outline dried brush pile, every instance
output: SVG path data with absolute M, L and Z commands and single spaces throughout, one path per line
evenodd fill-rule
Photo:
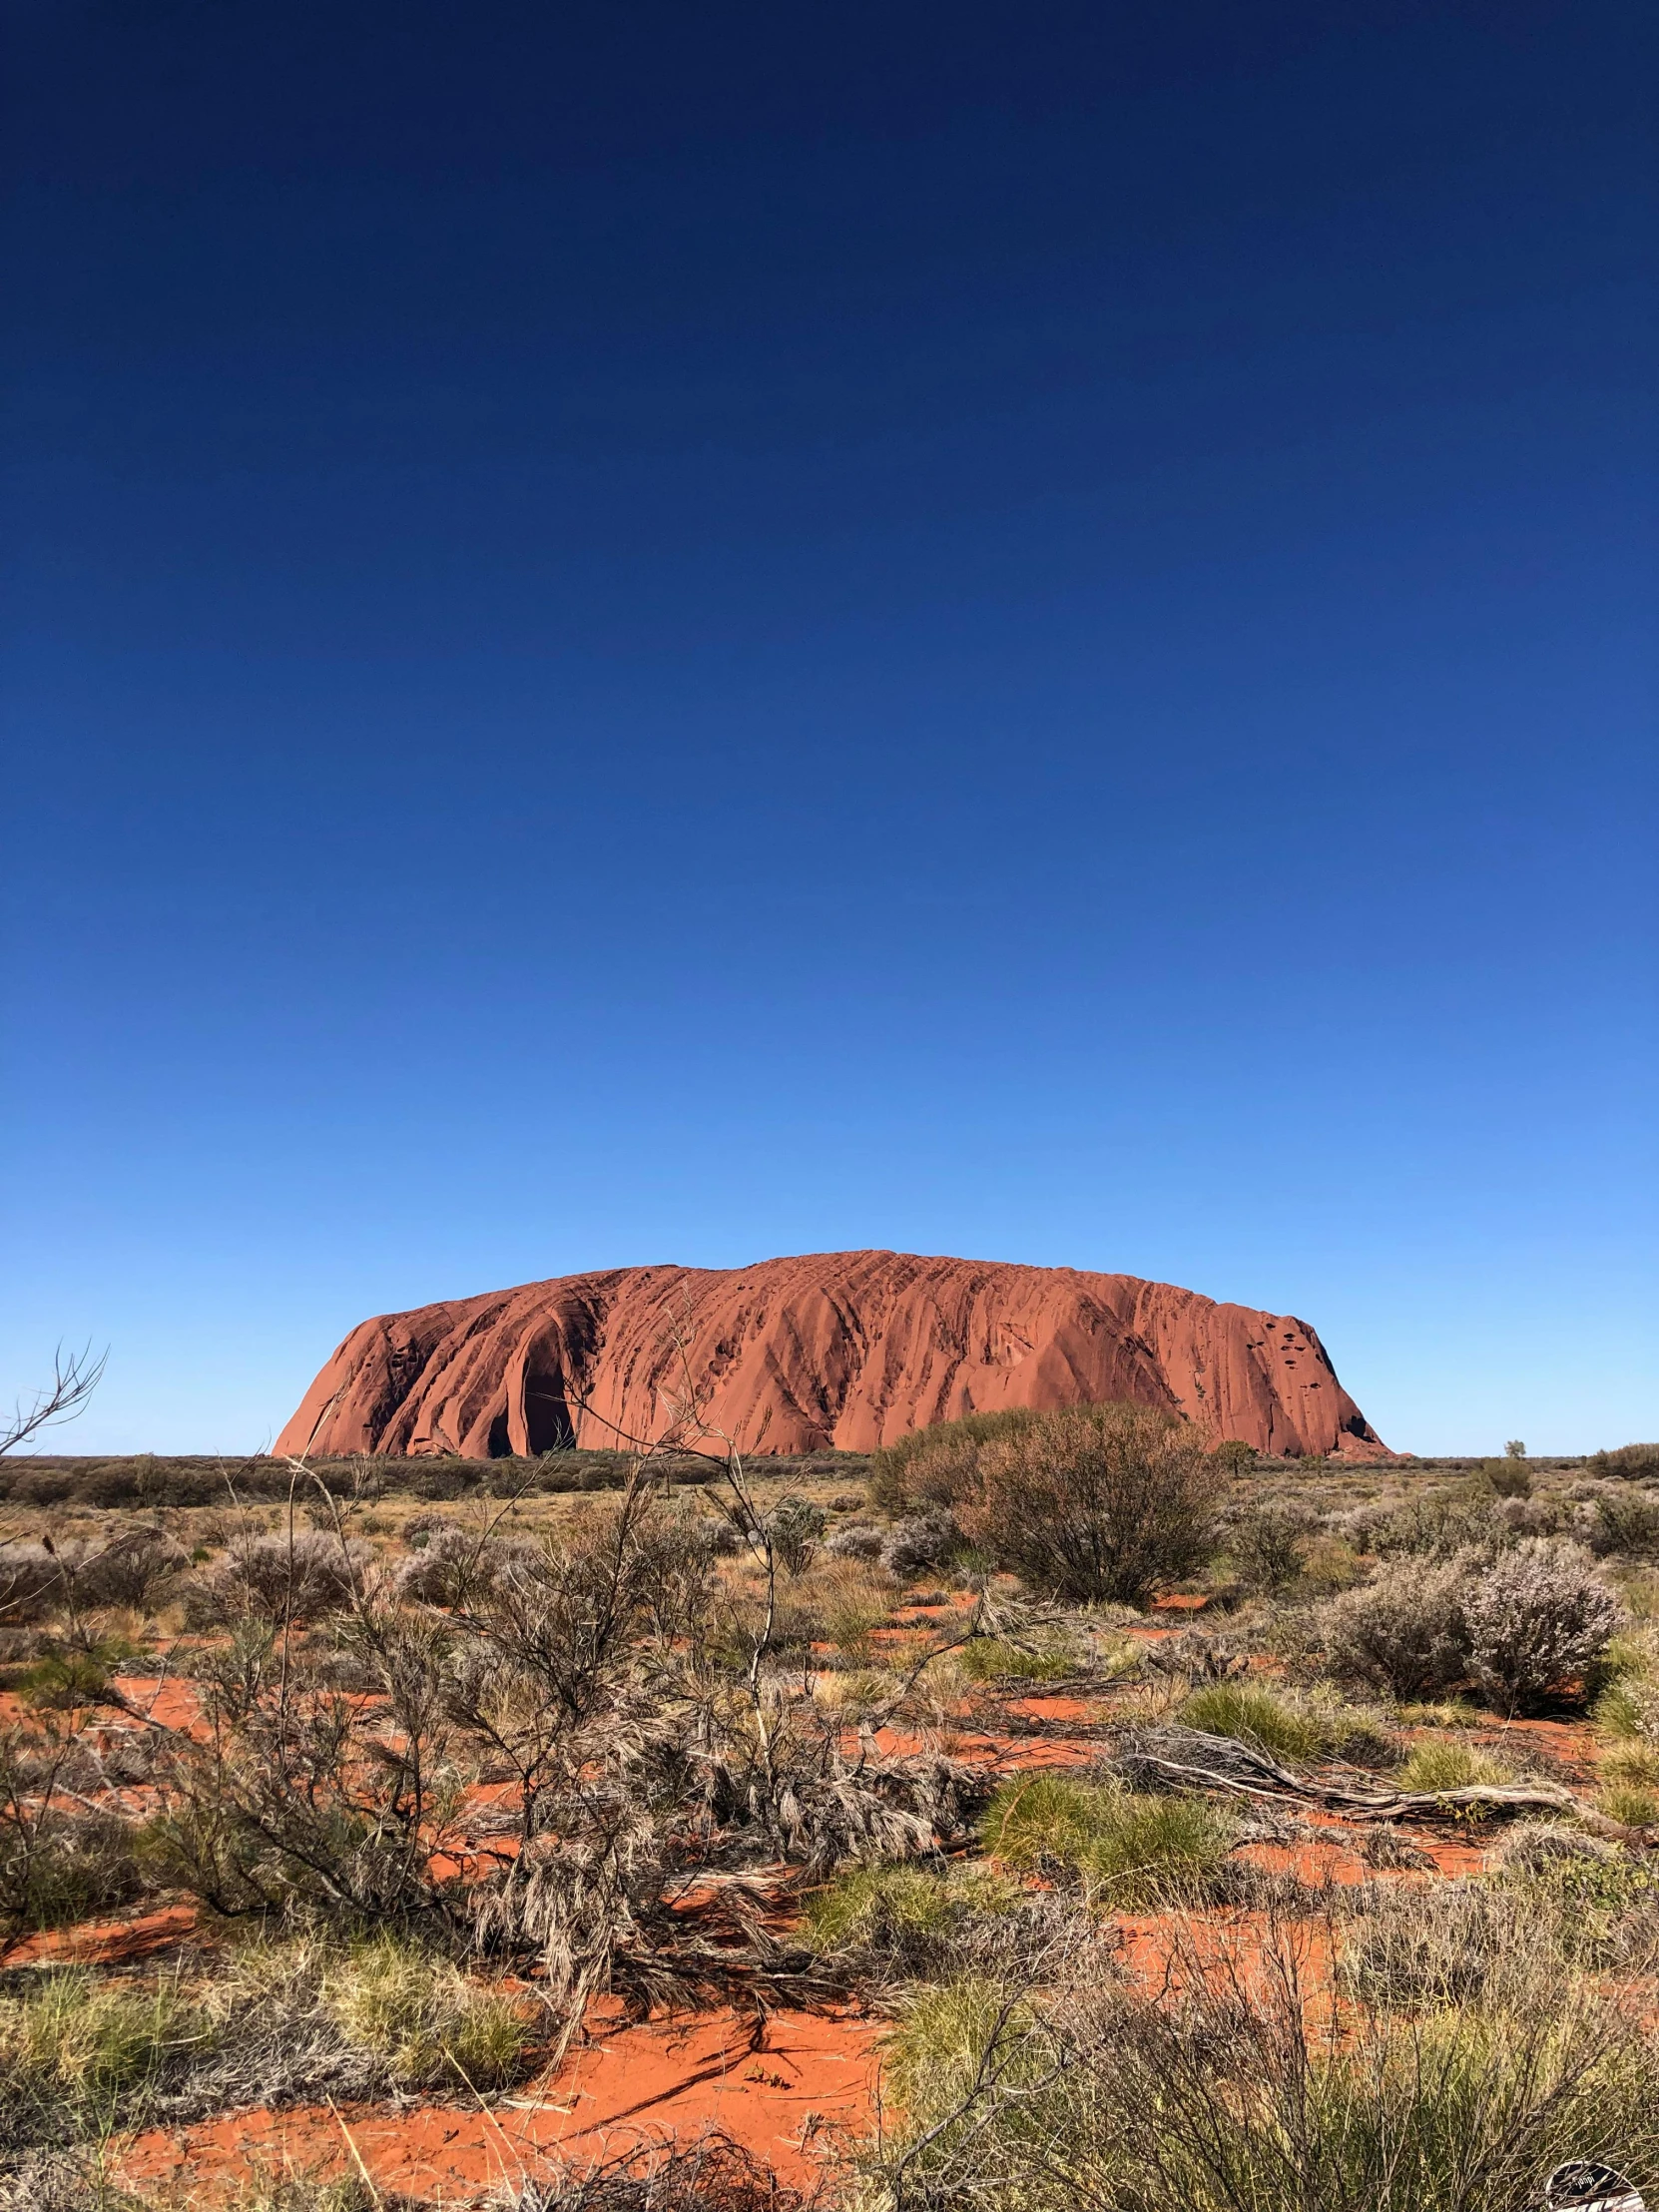
M 166 1726 L 148 1696 L 125 1696 L 103 1677 L 87 1694 L 130 1722 L 125 1742 L 142 1745 L 150 1809 L 142 1822 L 74 1808 L 67 1791 L 110 1778 L 70 1772 L 87 1742 L 45 1720 L 0 1744 L 0 1902 L 18 1928 L 125 1901 L 145 1889 L 189 1893 L 226 1924 L 314 1931 L 357 1941 L 381 1932 L 531 1977 L 560 2042 L 577 2028 L 589 1998 L 609 1990 L 637 2009 L 722 1996 L 809 2004 L 844 1994 L 845 1977 L 809 1946 L 776 1936 L 770 1923 L 778 1896 L 850 1863 L 920 1858 L 966 1841 L 985 1788 L 974 1771 L 935 1755 L 888 1756 L 819 1703 L 787 1640 L 788 1584 L 802 1568 L 800 1527 L 756 1509 L 737 1464 L 730 1471 L 725 1520 L 739 1541 L 744 1574 L 723 1577 L 718 1521 L 672 1508 L 644 1464 L 615 1504 L 593 1510 L 567 1540 L 534 1543 L 452 1525 L 396 1566 L 379 1561 L 320 1486 L 310 1525 L 238 1535 L 223 1563 L 186 1580 L 185 1613 L 209 1631 L 187 1661 L 195 1718 Z

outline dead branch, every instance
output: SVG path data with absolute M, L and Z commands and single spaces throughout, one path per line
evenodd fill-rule
M 53 1381 L 26 1406 L 19 1398 L 10 1421 L 0 1429 L 0 1458 L 45 1428 L 78 1416 L 100 1382 L 108 1360 L 108 1349 L 93 1361 L 89 1345 L 80 1352 L 66 1356 L 60 1346 L 54 1356 Z
M 1592 1821 L 1599 1819 L 1560 1786 L 1540 1783 L 1467 1785 L 1435 1792 L 1403 1792 L 1361 1790 L 1297 1776 L 1255 1745 L 1190 1730 L 1170 1728 L 1130 1737 L 1115 1762 L 1124 1777 L 1137 1787 L 1213 1790 L 1250 1798 L 1289 1798 L 1355 1814 L 1369 1820 L 1428 1819 L 1520 1813 L 1574 1814 Z

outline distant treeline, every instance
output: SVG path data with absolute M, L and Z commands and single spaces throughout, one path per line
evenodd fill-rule
M 103 1508 L 225 1504 L 231 1497 L 266 1502 L 286 1498 L 295 1473 L 287 1459 L 262 1455 L 250 1457 L 140 1454 L 116 1457 L 36 1456 L 0 1464 L 0 1501 L 40 1505 L 67 1503 Z M 571 1449 L 532 1458 L 358 1456 L 307 1461 L 308 1469 L 336 1496 L 368 1497 L 390 1493 L 447 1501 L 470 1494 L 501 1496 L 617 1490 L 623 1487 L 637 1459 L 620 1451 Z M 759 1458 L 754 1470 L 767 1478 L 804 1477 L 832 1472 L 858 1484 L 869 1465 L 864 1455 L 836 1453 Z M 652 1462 L 656 1471 L 678 1486 L 706 1484 L 718 1469 L 709 1459 L 666 1455 Z

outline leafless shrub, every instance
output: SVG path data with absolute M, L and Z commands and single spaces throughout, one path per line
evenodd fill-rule
M 332 1531 L 295 1527 L 286 1532 L 242 1539 L 208 1582 L 207 1616 L 212 1620 L 250 1607 L 269 1619 L 305 1622 L 350 1605 L 372 1553 L 361 1541 L 342 1542 Z
M 13 1542 L 0 1545 L 0 1618 L 14 1624 L 40 1619 L 54 1601 L 62 1597 L 70 1570 L 55 1548 L 39 1542 Z
M 177 1541 L 160 1529 L 141 1527 L 126 1530 L 102 1547 L 88 1550 L 75 1564 L 71 1579 L 74 1603 L 87 1609 L 124 1608 L 142 1612 L 161 1589 L 187 1565 L 187 1555 Z
M 1468 1561 L 1456 1557 L 1435 1564 L 1414 1558 L 1383 1569 L 1368 1584 L 1337 1597 L 1324 1608 L 1321 1620 L 1327 1663 L 1333 1676 L 1404 1697 L 1431 1695 L 1465 1679 L 1470 1664 L 1463 1609 L 1463 1595 L 1468 1578 Z
M 1581 1548 L 1549 1539 L 1528 1539 L 1467 1583 L 1461 1598 L 1470 1672 L 1488 1698 L 1510 1710 L 1529 1707 L 1584 1673 L 1625 1620 L 1624 1609 Z
M 1456 2203 L 1465 2212 L 1507 2212 L 1534 2199 L 1539 2174 L 1564 2157 L 1607 2156 L 1638 2171 L 1659 2153 L 1659 2052 L 1616 1997 L 1572 1973 L 1542 1944 L 1486 1973 L 1459 2006 L 1399 2009 L 1357 1990 L 1323 1988 L 1321 1961 L 1337 1932 L 1276 1920 L 1258 1935 L 1174 1926 L 1170 1969 L 1157 1999 L 1074 1971 L 1048 1990 L 971 1977 L 916 1993 L 890 2049 L 887 2083 L 905 2126 L 873 2161 L 867 2184 L 877 2204 L 993 2211 L 1014 2201 L 1026 2212 L 1140 2212 L 1152 2205 L 1215 2212 L 1395 2212 Z
M 879 1558 L 889 1572 L 903 1580 L 936 1570 L 962 1548 L 963 1535 L 952 1513 L 940 1510 L 905 1517 L 895 1524 L 879 1547 Z
M 1472 1882 L 1438 1883 L 1426 1891 L 1371 1888 L 1362 1893 L 1367 1908 L 1345 1932 L 1340 1968 L 1344 1987 L 1376 2007 L 1392 2008 L 1464 2004 L 1482 1993 L 1501 1960 L 1513 1964 L 1530 1950 L 1536 1916 L 1509 1893 Z
M 1616 1864 L 1620 1856 L 1612 1845 L 1560 1822 L 1536 1821 L 1519 1824 L 1511 1830 L 1496 1852 L 1496 1863 L 1505 1871 L 1533 1876 L 1562 1865 L 1604 1867 Z
M 108 1608 L 142 1609 L 187 1562 L 182 1548 L 162 1530 L 141 1527 L 125 1530 L 103 1543 L 74 1540 L 58 1544 L 49 1539 L 0 1545 L 0 1620 L 15 1625 L 59 1613 L 71 1616 Z
M 829 1537 L 824 1550 L 835 1558 L 870 1561 L 880 1558 L 886 1538 L 882 1530 L 867 1523 L 852 1523 L 838 1530 Z
M 53 1380 L 26 1404 L 20 1398 L 10 1418 L 0 1420 L 0 1458 L 46 1428 L 78 1416 L 101 1381 L 107 1361 L 107 1352 L 93 1360 L 89 1346 L 79 1353 L 65 1354 L 61 1346 L 55 1356 Z
M 305 1909 L 357 1925 L 447 1911 L 456 1884 L 431 1864 L 432 1830 L 452 1812 L 462 1783 L 451 1758 L 452 1727 L 442 1697 L 450 1623 L 428 1613 L 362 1603 L 334 1642 L 300 1641 L 287 1621 L 247 1617 L 199 1657 L 195 1670 L 205 1706 L 206 1732 L 170 1732 L 160 1779 L 166 1805 L 151 1829 L 157 1863 L 224 1915 Z M 330 1664 L 342 1647 L 356 1658 L 371 1689 L 343 1691 L 329 1679 Z
M 90 1796 L 111 1781 L 96 1755 L 77 1735 L 50 1725 L 42 1729 L 13 1728 L 0 1735 L 0 1912 L 14 1929 L 57 1926 L 122 1907 L 142 1895 L 147 1884 L 136 1854 L 134 1825 Z
M 1404 1871 L 1435 1872 L 1435 1861 L 1393 1825 L 1385 1823 L 1368 1833 L 1360 1853 L 1367 1865 L 1382 1871 L 1399 1872 Z
M 1250 1670 L 1251 1648 L 1246 1638 L 1208 1629 L 1185 1629 L 1151 1646 L 1144 1655 L 1144 1665 L 1152 1672 L 1199 1684 L 1231 1680 L 1245 1676 Z
M 509 2186 L 500 2200 L 501 2212 L 804 2212 L 809 2200 L 802 2193 L 781 2183 L 774 2171 L 718 2129 L 688 2144 L 676 2140 L 644 2152 L 636 2148 L 586 2166 L 571 2166 L 556 2178 Z
M 394 1587 L 400 1599 L 449 1608 L 463 1608 L 492 1587 L 509 1555 L 509 1549 L 485 1531 L 470 1531 L 455 1522 L 444 1522 L 396 1568 Z

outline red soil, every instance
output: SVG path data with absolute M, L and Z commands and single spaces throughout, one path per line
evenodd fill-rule
M 133 1962 L 173 1947 L 196 1931 L 199 1916 L 195 1904 L 180 1904 L 129 1917 L 28 1934 L 0 1946 L 0 1960 L 7 1968 L 33 1964 L 80 1964 L 106 1966 Z
M 722 2129 L 792 2183 L 811 2187 L 827 2151 L 869 2126 L 880 2024 L 865 2018 L 775 2013 L 758 2041 L 747 2018 L 725 2010 L 634 2025 L 597 2013 L 590 2018 L 591 2045 L 573 2053 L 553 2078 L 489 2107 L 428 2104 L 403 2112 L 380 2108 L 238 2112 L 180 2132 L 151 2131 L 130 2145 L 124 2168 L 134 2183 L 185 2181 L 194 2202 L 215 2206 L 264 2172 L 350 2170 L 359 2154 L 379 2186 L 457 2208 L 501 2183 L 545 2173 L 554 2158 L 605 2159 Z M 1240 1856 L 1264 1869 L 1294 1874 L 1309 1884 L 1347 1887 L 1373 1878 L 1416 1884 L 1477 1872 L 1502 1831 L 1411 1831 L 1436 1871 L 1376 1876 L 1360 1856 L 1362 1836 L 1336 1815 L 1298 1808 L 1316 1836 L 1292 1846 L 1249 1845 Z M 1008 1700 L 1007 1715 L 1057 1731 L 1032 1737 L 977 1722 L 971 1699 L 947 1739 L 952 1756 L 980 1762 L 1000 1775 L 1093 1763 L 1101 1746 L 1087 1731 L 1106 1701 L 1039 1690 Z M 1211 1963 L 1248 1974 L 1262 1968 L 1267 1916 L 1231 1911 L 1175 1923 L 1170 1916 L 1122 1917 L 1117 1924 L 1121 1963 L 1148 1988 Z M 197 1927 L 194 1907 L 180 1906 L 21 1939 L 2 1955 L 7 1965 L 140 1962 L 190 1939 Z M 1474 1730 L 1469 1739 L 1498 1751 L 1529 1746 L 1564 1766 L 1591 1770 L 1596 1746 L 1583 1723 L 1528 1719 Z M 513 1843 L 490 1835 L 489 1804 L 505 1787 L 480 1789 L 440 1844 L 464 1877 Z M 130 1676 L 119 1685 L 133 1706 L 169 1727 L 199 1726 L 197 1692 L 189 1682 Z M 1294 1934 L 1303 1985 L 1313 1994 L 1330 1989 L 1330 1933 L 1317 1917 Z M 1174 1626 L 1137 1625 L 1129 1633 L 1157 1641 L 1204 1601 L 1180 1596 L 1168 1602 Z M 921 1739 L 883 1729 L 876 1742 L 887 1755 L 922 1749 Z M 95 1740 L 133 1724 L 94 1728 Z
M 271 2169 L 351 2171 L 354 2163 L 340 2123 L 378 2186 L 454 2205 L 496 2184 L 545 2175 L 558 2159 L 598 2160 L 721 2129 L 771 2166 L 785 2182 L 810 2186 L 836 2142 L 866 2126 L 873 2086 L 873 2046 L 880 2030 L 870 2022 L 786 2012 L 772 2014 L 758 2040 L 749 2021 L 726 2011 L 673 2022 L 614 2027 L 571 2057 L 551 2081 L 485 2109 L 430 2105 L 403 2112 L 348 2108 L 337 2117 L 325 2108 L 234 2114 L 175 2134 L 156 2129 L 135 2140 L 121 2163 L 132 2183 L 189 2180 L 194 2200 L 209 2204 Z

